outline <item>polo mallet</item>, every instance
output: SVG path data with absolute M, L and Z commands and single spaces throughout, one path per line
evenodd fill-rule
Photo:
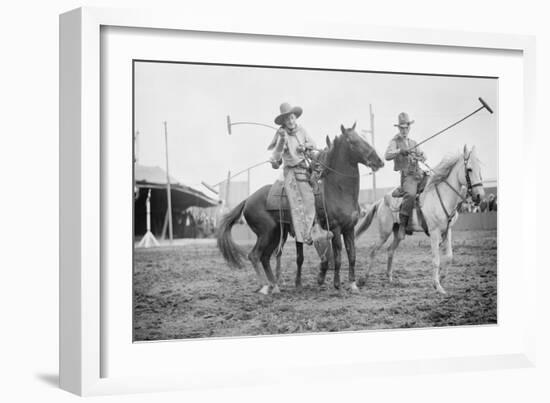
M 230 136 L 232 133 L 232 126 L 239 125 L 252 125 L 261 126 L 269 128 L 273 130 L 277 130 L 277 128 L 273 126 L 262 123 L 246 121 L 234 122 L 233 123 L 229 115 L 226 116 L 227 131 Z
M 462 122 L 483 109 L 487 109 L 493 115 L 493 111 L 489 105 L 480 97 L 478 99 L 482 105 L 482 106 L 477 109 L 463 118 L 454 123 L 440 131 L 429 137 L 425 139 L 409 149 L 408 151 L 410 151 L 416 148 L 422 144 L 435 137 L 441 134 L 451 128 Z

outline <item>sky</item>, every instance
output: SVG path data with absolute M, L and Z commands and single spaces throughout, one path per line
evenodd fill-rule
M 186 185 L 197 185 L 203 182 L 215 184 L 225 179 L 229 171 L 234 173 L 268 160 L 271 154 L 266 148 L 275 134 L 271 128 L 252 125 L 234 125 L 229 136 L 225 117 L 230 116 L 233 122 L 243 121 L 256 122 L 273 126 L 281 103 L 285 102 L 302 107 L 304 112 L 297 122 L 313 137 L 319 148 L 324 147 L 326 135 L 332 138 L 340 133 L 340 124 L 350 128 L 357 121 L 356 131 L 372 144 L 371 134 L 362 132 L 371 128 L 369 104 L 374 112 L 374 146 L 382 158 L 387 146 L 398 130 L 395 126 L 399 112 L 407 112 L 414 123 L 408 136 L 419 142 L 460 119 L 481 106 L 477 97 L 482 97 L 494 110 L 494 115 L 483 110 L 420 147 L 427 155 L 429 166 L 434 166 L 446 155 L 461 151 L 465 144 L 476 147 L 484 179 L 496 181 L 498 173 L 498 79 L 338 71 L 321 71 L 294 69 L 146 62 L 136 62 L 134 82 L 134 128 L 138 131 L 137 158 L 140 165 L 166 167 L 164 128 L 163 122 L 167 122 L 170 175 Z M 275 170 L 267 163 L 251 170 L 251 191 L 272 182 L 281 175 L 282 169 Z M 377 187 L 389 187 L 399 185 L 399 174 L 393 171 L 393 162 L 388 162 L 376 175 Z M 372 177 L 365 175 L 361 177 L 361 189 L 372 189 Z M 371 170 L 361 165 L 360 174 L 367 174 Z M 246 181 L 246 173 L 233 179 Z

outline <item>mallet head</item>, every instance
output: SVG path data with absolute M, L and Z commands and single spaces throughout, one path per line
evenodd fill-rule
M 480 97 L 478 98 L 480 102 L 483 106 L 484 107 L 492 114 L 493 114 L 493 111 L 489 105 Z

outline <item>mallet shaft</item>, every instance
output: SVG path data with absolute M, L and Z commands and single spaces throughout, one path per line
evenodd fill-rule
M 431 136 L 418 143 L 414 146 L 409 149 L 409 151 L 414 149 L 431 139 L 443 133 L 444 132 L 460 123 L 473 115 L 483 109 L 485 109 L 485 106 L 482 106 L 458 121 L 443 129 Z

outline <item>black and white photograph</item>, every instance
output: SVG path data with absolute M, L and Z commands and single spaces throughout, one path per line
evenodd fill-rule
M 127 185 L 133 201 L 133 342 L 224 337 L 236 337 L 485 325 L 497 325 L 498 151 L 499 77 L 442 75 L 435 73 L 418 73 L 199 63 L 193 61 L 133 60 L 133 136 L 127 136 L 133 147 L 133 183 Z

